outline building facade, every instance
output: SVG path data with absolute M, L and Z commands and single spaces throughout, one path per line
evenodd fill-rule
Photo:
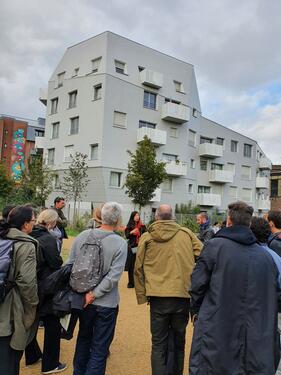
M 271 175 L 270 180 L 270 193 L 271 209 L 273 210 L 277 209 L 281 209 L 281 165 L 272 165 Z
M 0 161 L 6 168 L 8 174 L 13 178 L 16 183 L 20 183 L 22 178 L 23 173 L 27 165 L 30 154 L 34 153 L 35 141 L 35 137 L 44 137 L 45 125 L 45 119 L 39 118 L 36 120 L 25 119 L 17 117 L 13 117 L 5 115 L 0 115 Z
M 156 146 L 157 158 L 166 162 L 166 170 L 169 177 L 155 193 L 153 200 L 147 210 L 155 209 L 161 201 L 172 205 L 191 202 L 205 210 L 212 210 L 216 208 L 220 211 L 224 211 L 230 201 L 241 199 L 253 205 L 256 211 L 261 213 L 269 208 L 269 179 L 271 164 L 255 141 L 214 122 L 202 116 L 194 69 L 192 65 L 147 47 L 110 32 L 106 32 L 68 48 L 51 76 L 47 90 L 41 90 L 40 99 L 46 106 L 46 132 L 43 145 L 45 158 L 56 173 L 55 190 L 50 199 L 59 194 L 63 171 L 68 168 L 71 154 L 77 151 L 88 154 L 88 162 L 90 183 L 83 199 L 85 207 L 92 202 L 93 206 L 112 199 L 123 204 L 127 213 L 134 208 L 122 187 L 125 180 L 129 158 L 127 150 L 133 151 L 146 134 Z

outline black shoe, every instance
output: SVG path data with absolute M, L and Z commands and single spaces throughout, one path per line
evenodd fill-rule
M 127 288 L 134 288 L 134 284 L 128 283 L 127 286 Z

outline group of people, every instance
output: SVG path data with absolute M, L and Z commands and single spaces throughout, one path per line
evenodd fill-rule
M 0 266 L 0 282 L 5 286 L 3 296 L 0 300 L 0 374 L 14 375 L 19 373 L 19 363 L 24 350 L 27 365 L 42 359 L 42 373 L 49 374 L 63 371 L 67 365 L 59 362 L 61 330 L 59 317 L 53 312 L 53 295 L 46 293 L 46 282 L 50 275 L 60 274 L 64 267 L 72 268 L 71 278 L 83 287 L 87 270 L 80 270 L 81 253 L 93 268 L 92 273 L 100 272 L 99 280 L 90 288 L 84 288 L 82 308 L 73 314 L 72 331 L 79 318 L 79 327 L 73 362 L 74 375 L 105 375 L 107 360 L 114 335 L 118 312 L 119 300 L 118 283 L 125 268 L 128 272 L 128 288 L 135 288 L 138 304 L 149 303 L 150 310 L 152 346 L 151 355 L 152 375 L 182 375 L 184 370 L 186 328 L 190 316 L 194 326 L 194 331 L 189 362 L 189 375 L 224 375 L 245 374 L 273 375 L 277 372 L 280 358 L 280 341 L 278 329 L 278 314 L 281 304 L 281 211 L 270 211 L 265 218 L 253 217 L 253 208 L 243 202 L 236 202 L 229 205 L 226 226 L 217 231 L 212 228 L 206 211 L 196 216 L 200 229 L 198 236 L 175 222 L 171 206 L 163 204 L 157 209 L 154 222 L 147 228 L 141 221 L 139 212 L 133 211 L 126 227 L 120 231 L 122 208 L 117 202 L 107 202 L 99 209 L 95 210 L 93 224 L 74 239 L 66 265 L 62 266 L 59 242 L 64 235 L 59 226 L 68 224 L 54 208 L 43 210 L 36 219 L 32 206 L 13 207 L 0 223 L 0 260 L 4 258 L 9 246 L 12 250 Z M 43 354 L 36 340 L 39 319 L 45 325 Z M 97 271 L 94 263 L 87 256 L 97 256 L 102 270 Z M 58 227 L 61 234 L 59 239 L 54 233 Z

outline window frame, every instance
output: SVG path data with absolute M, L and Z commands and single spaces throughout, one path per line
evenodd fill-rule
M 144 90 L 143 105 L 143 107 L 147 109 L 156 110 L 157 108 L 157 94 L 146 90 Z M 154 102 L 154 106 L 151 106 L 151 104 L 153 104 L 151 101 L 150 96 L 154 97 Z M 148 95 L 149 99 L 150 100 L 145 100 L 146 95 Z
M 69 135 L 75 135 L 79 134 L 79 116 L 73 116 L 75 117 L 71 117 L 70 120 L 70 124 Z M 73 121 L 76 119 L 78 119 L 77 130 L 76 132 L 73 132 L 73 126 L 72 128 Z
M 122 172 L 116 171 L 110 171 L 109 182 L 109 187 L 112 188 L 121 189 L 122 187 Z M 111 177 L 113 173 L 116 174 L 118 174 L 118 186 L 115 186 L 111 184 L 112 180 L 111 181 Z
M 78 89 L 74 90 L 68 93 L 69 98 L 68 105 L 68 109 L 75 108 L 77 107 L 77 102 L 78 90 L 76 90 Z M 74 101 L 73 99 L 74 97 Z

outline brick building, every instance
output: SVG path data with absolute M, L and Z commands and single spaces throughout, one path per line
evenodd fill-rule
M 35 120 L 26 119 L 4 115 L 0 115 L 0 161 L 5 167 L 9 175 L 13 178 L 16 183 L 20 183 L 24 169 L 26 168 L 30 154 L 34 153 L 35 143 L 35 136 L 44 136 L 45 128 L 45 119 L 39 118 Z
M 270 179 L 270 191 L 271 209 L 281 209 L 281 165 L 272 165 L 272 167 Z

